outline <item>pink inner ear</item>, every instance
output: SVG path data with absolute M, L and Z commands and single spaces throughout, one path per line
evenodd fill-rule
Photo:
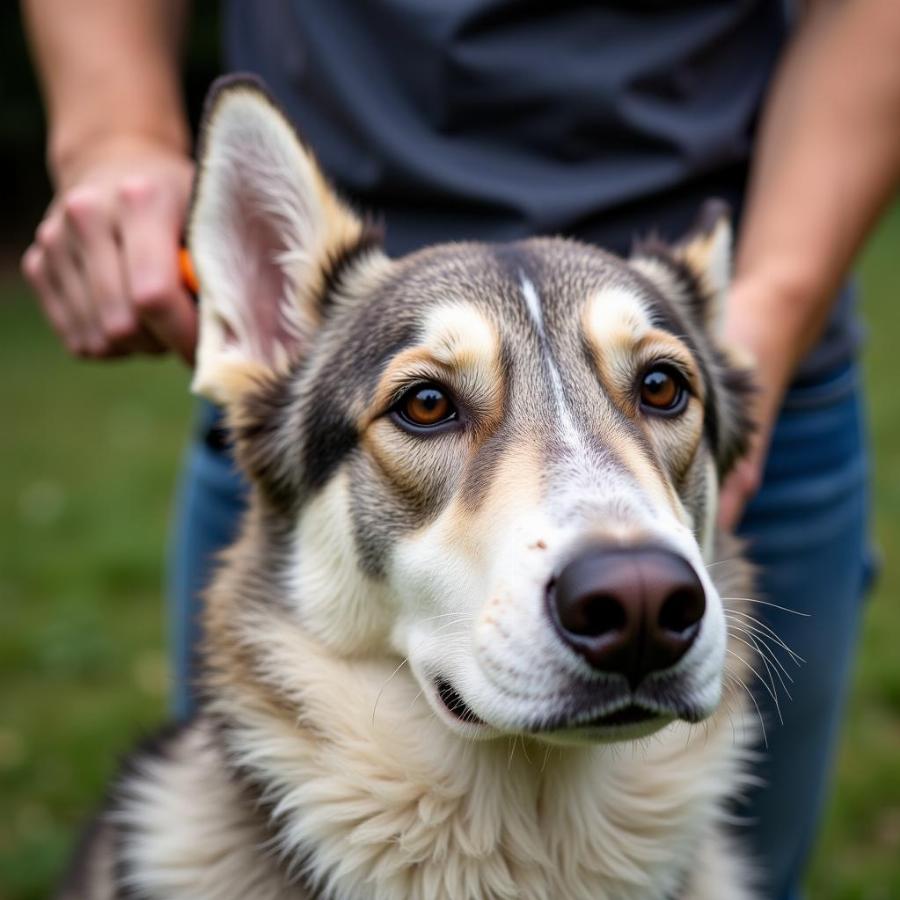
M 286 354 L 291 360 L 298 354 L 301 336 L 298 332 L 299 315 L 293 321 L 289 318 L 290 312 L 298 312 L 296 306 L 297 298 L 292 296 L 292 286 L 280 262 L 288 247 L 282 233 L 286 225 L 271 211 L 263 208 L 243 189 L 237 197 L 234 241 L 240 260 L 238 271 L 242 307 L 240 311 L 242 336 L 230 330 L 226 340 L 233 345 L 248 344 L 242 349 L 252 357 L 270 366 Z

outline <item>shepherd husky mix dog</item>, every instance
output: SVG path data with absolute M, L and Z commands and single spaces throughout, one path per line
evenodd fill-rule
M 232 78 L 215 89 L 206 115 L 188 240 L 201 286 L 201 329 L 194 389 L 224 406 L 239 462 L 254 486 L 240 540 L 228 551 L 206 600 L 202 711 L 131 758 L 85 841 L 62 894 L 67 898 L 418 900 L 735 900 L 752 896 L 745 867 L 725 831 L 729 800 L 739 790 L 747 742 L 740 688 L 748 651 L 737 652 L 738 612 L 725 604 L 748 591 L 736 548 L 715 528 L 717 484 L 745 445 L 747 376 L 716 342 L 717 317 L 729 276 L 730 226 L 714 214 L 681 244 L 644 246 L 628 261 L 568 239 L 536 239 L 505 245 L 449 244 L 389 260 L 373 231 L 336 197 L 283 115 L 254 81 Z

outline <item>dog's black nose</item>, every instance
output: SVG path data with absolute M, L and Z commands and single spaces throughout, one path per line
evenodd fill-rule
M 702 585 L 692 566 L 683 558 L 673 552 L 656 547 L 595 547 L 583 551 L 568 563 L 548 588 L 548 603 L 550 615 L 561 638 L 597 670 L 624 674 L 633 688 L 649 673 L 670 667 L 684 655 L 697 636 L 705 609 L 705 598 Z

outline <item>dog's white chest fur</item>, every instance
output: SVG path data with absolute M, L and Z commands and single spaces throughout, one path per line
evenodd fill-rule
M 303 706 L 316 728 L 289 725 L 247 705 L 243 711 L 243 726 L 226 741 L 245 772 L 269 785 L 257 818 L 246 815 L 247 797 L 227 775 L 202 721 L 182 739 L 182 748 L 130 783 L 126 816 L 143 831 L 125 849 L 134 878 L 156 897 L 270 898 L 320 896 L 345 900 L 602 900 L 692 900 L 703 897 L 738 900 L 744 893 L 715 891 L 715 886 L 736 884 L 733 855 L 715 847 L 716 808 L 735 782 L 739 754 L 731 724 L 723 720 L 693 729 L 676 724 L 637 748 L 616 746 L 550 749 L 498 741 L 475 743 L 454 739 L 433 719 L 410 681 L 394 678 L 371 713 L 385 675 L 378 668 L 306 661 Z M 706 893 L 691 885 L 691 876 L 700 869 Z

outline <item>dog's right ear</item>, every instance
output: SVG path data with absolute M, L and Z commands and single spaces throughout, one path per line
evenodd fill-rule
M 188 228 L 188 245 L 199 283 L 199 338 L 193 391 L 225 406 L 236 403 L 267 377 L 284 373 L 303 356 L 320 318 L 320 308 L 332 266 L 365 240 L 365 225 L 334 195 L 309 151 L 302 145 L 289 121 L 257 81 L 239 76 L 218 81 L 210 93 L 202 125 L 197 178 Z
M 629 262 L 669 297 L 677 300 L 699 328 L 705 329 L 713 338 L 718 338 L 721 328 L 721 321 L 731 280 L 732 242 L 731 214 L 727 204 L 720 200 L 710 199 L 705 202 L 691 231 L 676 244 L 667 244 L 653 237 L 638 243 Z

